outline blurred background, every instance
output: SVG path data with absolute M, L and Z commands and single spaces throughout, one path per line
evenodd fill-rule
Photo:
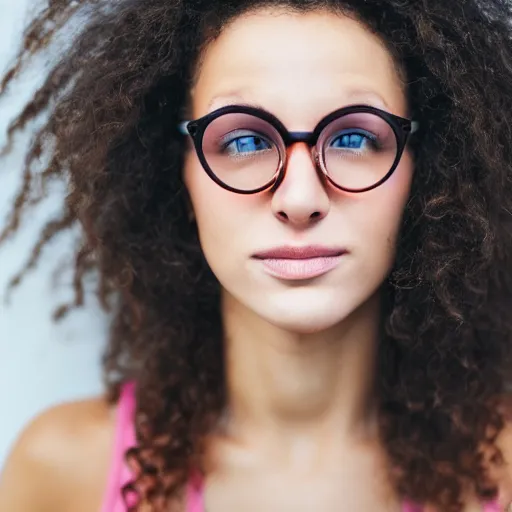
M 46 248 L 36 269 L 30 272 L 20 286 L 7 296 L 6 291 L 9 281 L 25 263 L 43 225 L 59 213 L 64 196 L 64 185 L 56 182 L 49 190 L 46 198 L 25 216 L 22 229 L 0 247 L 0 471 L 13 442 L 23 427 L 35 415 L 50 406 L 64 401 L 86 397 L 101 392 L 100 358 L 107 331 L 107 318 L 99 309 L 92 294 L 88 295 L 86 307 L 72 313 L 59 323 L 52 322 L 52 313 L 58 306 L 72 298 L 71 290 L 73 245 L 78 236 L 76 231 L 60 235 Z M 56 56 L 56 50 L 65 51 L 66 45 L 72 43 L 69 29 L 49 53 L 38 57 L 25 68 L 21 75 L 0 101 L 0 148 L 5 142 L 8 123 L 42 82 L 49 65 Z M 19 49 L 23 29 L 35 13 L 45 5 L 38 0 L 0 0 L 0 75 L 4 75 Z M 21 135 L 16 137 L 14 147 L 8 155 L 0 158 L 0 226 L 5 223 L 14 197 L 20 186 L 24 154 L 36 126 L 30 125 Z

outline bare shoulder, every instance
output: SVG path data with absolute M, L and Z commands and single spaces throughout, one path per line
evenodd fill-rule
M 98 509 L 108 472 L 114 429 L 114 416 L 113 409 L 102 397 L 92 399 L 68 403 L 53 407 L 39 415 L 24 429 L 14 446 L 0 477 L 0 510 L 15 510 L 21 512 L 39 512 L 82 509 L 89 510 Z

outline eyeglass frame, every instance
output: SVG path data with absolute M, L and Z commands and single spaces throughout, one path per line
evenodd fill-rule
M 188 135 L 192 138 L 197 156 L 204 170 L 213 181 L 223 188 L 234 193 L 248 195 L 258 193 L 272 188 L 276 189 L 284 179 L 286 172 L 286 162 L 289 148 L 292 144 L 304 142 L 310 147 L 315 166 L 336 189 L 351 193 L 363 193 L 377 188 L 390 178 L 398 166 L 411 134 L 415 133 L 419 128 L 418 122 L 392 114 L 376 107 L 362 104 L 346 106 L 336 110 L 327 115 L 319 121 L 313 131 L 289 131 L 279 119 L 269 112 L 261 108 L 244 105 L 230 105 L 222 107 L 195 120 L 181 122 L 178 126 L 179 132 L 183 135 Z M 279 161 L 274 175 L 270 181 L 263 186 L 256 189 L 246 191 L 234 188 L 220 180 L 208 164 L 202 146 L 205 133 L 208 127 L 214 120 L 227 114 L 238 114 L 251 115 L 268 123 L 278 132 L 286 149 L 284 157 L 279 150 Z M 397 141 L 397 150 L 395 159 L 390 169 L 383 178 L 373 185 L 360 189 L 352 189 L 338 185 L 328 174 L 325 164 L 319 156 L 317 145 L 319 137 L 325 128 L 335 120 L 349 114 L 366 113 L 376 115 L 385 121 L 392 129 Z

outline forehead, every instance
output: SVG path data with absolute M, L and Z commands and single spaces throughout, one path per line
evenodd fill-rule
M 327 12 L 289 13 L 285 11 L 263 10 L 240 17 L 227 26 L 220 35 L 205 51 L 192 95 L 192 109 L 196 117 L 227 104 L 242 103 L 261 106 L 272 112 L 285 122 L 289 121 L 306 128 L 332 110 L 354 103 L 367 103 L 402 115 L 406 114 L 404 87 L 391 55 L 380 39 L 360 23 L 349 17 Z

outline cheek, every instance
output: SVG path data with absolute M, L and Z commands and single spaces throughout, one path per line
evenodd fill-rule
M 359 222 L 357 223 L 361 233 L 365 233 L 366 239 L 365 243 L 367 247 L 371 245 L 374 249 L 388 249 L 393 252 L 396 242 L 396 238 L 401 225 L 404 210 L 408 201 L 410 192 L 413 172 L 412 160 L 408 155 L 404 155 L 401 163 L 391 177 L 382 185 L 374 190 L 362 195 L 361 200 L 358 206 L 359 212 Z
M 218 186 L 205 172 L 194 154 L 186 157 L 184 171 L 184 181 L 188 191 L 197 225 L 202 248 L 208 261 L 213 260 L 224 259 L 238 239 L 244 228 L 244 219 L 248 205 L 247 197 L 232 193 Z
M 383 201 L 387 203 L 387 207 L 398 219 L 399 224 L 405 208 L 410 196 L 412 181 L 414 170 L 414 165 L 412 157 L 409 153 L 405 153 L 399 165 L 396 170 L 387 182 L 383 184 L 382 191 L 384 196 Z

